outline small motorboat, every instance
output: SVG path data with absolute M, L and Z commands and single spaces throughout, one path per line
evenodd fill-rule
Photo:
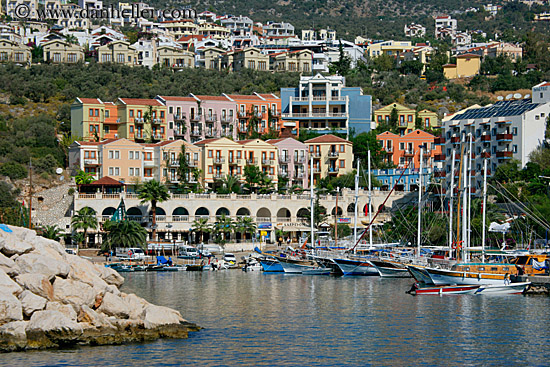
M 478 285 L 452 285 L 430 286 L 422 286 L 418 283 L 414 283 L 412 287 L 407 293 L 415 295 L 433 295 L 456 294 L 474 294 L 480 286 Z
M 522 294 L 531 284 L 531 282 L 520 282 L 516 283 L 511 283 L 500 285 L 490 284 L 492 285 L 481 285 L 475 292 L 476 295 L 480 294 L 484 295 L 485 294 Z

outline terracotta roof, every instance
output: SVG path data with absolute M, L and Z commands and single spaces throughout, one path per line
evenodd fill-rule
M 539 87 L 548 86 L 550 86 L 550 82 L 545 82 L 547 83 L 541 84 L 540 83 Z
M 197 145 L 203 145 L 211 143 L 221 139 L 222 138 L 213 138 L 211 139 L 205 139 L 195 143 L 193 144 Z
M 441 67 L 456 67 L 456 64 L 446 64 Z
M 307 140 L 305 143 L 326 143 L 339 142 L 352 143 L 349 141 L 331 134 L 326 134 L 328 135 L 323 135 L 318 137 Z
M 240 140 L 236 142 L 240 144 L 245 144 L 256 140 L 258 139 L 248 139 L 244 140 Z
M 103 102 L 98 98 L 83 98 L 77 97 L 77 101 L 78 99 L 81 103 L 92 104 L 103 104 Z
M 471 58 L 473 57 L 480 58 L 481 56 L 477 54 L 467 53 L 469 54 L 465 54 L 456 56 L 456 58 Z
M 280 139 L 270 139 L 266 141 L 271 144 L 275 144 L 287 139 L 289 138 L 282 138 Z
M 124 185 L 120 182 L 110 177 L 106 176 L 105 176 L 91 183 L 91 185 L 101 185 L 108 186 L 106 185 L 113 186 L 122 186 Z
M 205 38 L 207 38 L 203 35 L 185 35 L 187 36 L 183 36 L 176 42 L 186 42 L 192 39 L 198 39 L 196 40 L 201 41 Z
M 144 99 L 124 98 L 119 98 L 119 100 L 128 105 L 144 105 L 159 106 L 163 106 L 163 104 L 159 101 L 155 99 Z
M 387 136 L 392 135 L 396 137 L 400 137 L 400 135 L 393 133 L 389 131 L 386 131 L 377 135 L 377 138 L 383 136 Z
M 274 94 L 263 94 L 259 93 L 257 94 L 263 98 L 270 99 L 280 99 L 279 97 Z
M 262 100 L 261 98 L 255 95 L 240 95 L 228 94 L 227 96 L 233 99 L 253 100 Z
M 229 101 L 229 99 L 227 97 L 223 96 L 216 96 L 198 95 L 194 95 L 201 100 L 210 100 L 225 101 Z
M 111 139 L 106 139 L 99 142 L 93 141 L 79 141 L 78 143 L 81 145 L 86 145 L 90 146 L 107 144 L 121 139 L 119 139 L 109 138 Z
M 170 96 L 158 96 L 161 98 L 167 101 L 185 101 L 196 102 L 196 99 L 192 97 L 188 97 Z

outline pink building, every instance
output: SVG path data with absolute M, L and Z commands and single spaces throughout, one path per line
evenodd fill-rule
M 279 175 L 289 178 L 289 186 L 297 185 L 307 189 L 309 180 L 308 173 L 309 157 L 308 148 L 304 143 L 292 138 L 284 138 L 282 139 L 273 139 L 266 141 L 278 148 L 279 163 Z
M 166 105 L 168 112 L 167 116 L 168 128 L 168 139 L 182 139 L 194 143 L 203 139 L 229 137 L 236 139 L 236 103 L 225 96 L 207 96 L 190 94 L 186 97 L 158 96 L 155 98 Z

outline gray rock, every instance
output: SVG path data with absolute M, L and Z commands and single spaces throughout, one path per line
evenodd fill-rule
M 45 254 L 49 254 L 54 256 L 58 259 L 65 259 L 66 253 L 64 247 L 57 241 L 38 236 L 32 243 L 33 248 L 33 252 Z
M 70 266 L 65 262 L 59 259 L 55 259 L 38 253 L 28 253 L 30 254 L 25 254 L 17 258 L 16 265 L 20 274 L 31 273 L 43 274 L 49 277 L 54 276 L 67 277 L 70 271 Z
M 12 293 L 8 292 L 0 292 L 0 325 L 14 321 L 19 321 L 23 320 L 22 308 L 21 303 Z
M 44 309 L 46 305 L 47 301 L 46 299 L 35 294 L 28 290 L 24 290 L 19 296 L 19 299 L 21 303 L 24 315 L 31 316 L 35 311 L 39 311 Z
M 26 331 L 27 321 L 14 321 L 0 326 L 0 349 L 5 350 L 11 351 L 23 348 L 26 346 L 27 342 Z
M 129 317 L 129 308 L 127 303 L 120 297 L 111 293 L 104 294 L 102 302 L 98 310 L 99 311 L 107 315 L 125 319 Z
M 64 304 L 58 302 L 52 301 L 53 302 L 48 302 L 46 306 L 46 310 L 58 311 L 60 312 L 70 319 L 74 321 L 77 321 L 77 314 L 73 306 Z
M 177 324 L 181 323 L 186 322 L 178 311 L 166 307 L 153 305 L 149 305 L 144 308 L 140 319 L 144 320 L 144 324 L 147 329 L 151 329 L 157 327 L 165 325 Z
M 29 290 L 35 294 L 45 298 L 49 300 L 53 300 L 53 286 L 49 279 L 54 279 L 54 277 L 49 277 L 43 274 L 28 274 L 23 274 L 16 277 L 16 282 L 26 289 Z
M 106 282 L 111 285 L 115 285 L 117 287 L 121 287 L 124 282 L 124 278 L 116 271 L 114 269 L 103 266 L 95 265 L 98 269 L 100 273 L 100 277 Z
M 82 305 L 93 306 L 95 302 L 95 293 L 92 287 L 87 284 L 77 281 L 68 279 L 64 279 L 57 277 L 53 285 L 54 291 L 54 300 L 67 304 L 70 304 L 79 309 Z
M 14 267 L 15 266 L 15 262 L 11 259 L 0 253 L 0 269 L 4 271 L 8 274 L 15 274 Z
M 8 293 L 17 294 L 21 293 L 23 289 L 14 281 L 2 270 L 0 268 L 0 292 L 4 292 Z
M 78 334 L 82 334 L 82 326 L 67 317 L 59 311 L 49 310 L 38 311 L 33 314 L 26 328 L 27 332 L 34 332 L 38 331 L 43 332 L 65 332 Z
M 74 255 L 67 255 L 66 259 L 69 264 L 71 269 L 68 276 L 69 279 L 77 280 L 87 284 L 94 288 L 96 294 L 100 293 L 102 294 L 106 293 L 109 285 L 100 277 L 100 273 L 97 267 L 89 261 L 78 256 Z
M 121 293 L 121 298 L 125 301 L 128 306 L 129 314 L 129 319 L 137 319 L 141 317 L 143 313 L 143 311 L 149 304 L 147 301 L 139 297 L 134 294 L 129 294 Z
M 90 307 L 83 305 L 78 316 L 78 321 L 82 323 L 88 323 L 98 328 L 102 328 L 117 329 L 111 322 L 105 315 L 100 313 L 93 310 Z
M 14 233 L 7 233 L 3 231 L 0 231 L 0 250 L 4 255 L 10 256 L 16 254 L 23 254 L 32 251 L 33 247 L 29 242 L 24 242 L 21 237 L 25 238 L 25 236 L 19 236 Z M 9 228 L 15 228 L 14 226 Z

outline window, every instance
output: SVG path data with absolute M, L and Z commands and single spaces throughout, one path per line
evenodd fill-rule
M 120 152 L 118 151 L 114 151 L 114 159 L 120 159 Z
M 517 136 L 518 132 L 518 128 L 516 127 L 514 127 L 512 131 L 513 131 L 513 135 L 516 136 Z
M 169 113 L 172 114 L 173 114 L 173 106 L 170 106 L 169 109 Z
M 345 160 L 340 160 L 339 163 L 339 167 L 341 168 L 345 168 Z
M 496 130 L 498 129 L 494 128 L 491 130 L 491 135 L 494 136 L 496 135 Z
M 270 152 L 270 159 L 273 160 L 274 160 L 274 152 Z
M 134 168 L 129 168 L 129 176 L 134 176 Z
M 109 110 L 106 110 L 105 113 L 105 118 L 109 118 L 110 117 L 110 113 Z
M 160 118 L 163 119 L 164 119 L 165 115 L 164 117 L 165 114 L 164 111 L 160 111 Z
M 134 131 L 134 126 L 130 126 L 130 133 L 133 133 Z
M 408 121 L 409 123 L 413 121 L 413 115 L 408 115 Z
M 212 150 L 208 150 L 208 158 L 212 158 L 213 156 L 213 151 Z
M 400 142 L 399 145 L 399 149 L 401 150 L 405 150 L 405 146 L 404 142 Z
M 429 127 L 430 125 L 430 120 L 429 118 L 425 118 L 425 127 Z
M 345 145 L 341 144 L 340 147 L 340 152 L 343 153 L 345 152 Z
M 208 166 L 208 173 L 211 174 L 213 173 L 213 167 L 212 166 Z
M 99 109 L 95 109 L 94 112 L 95 117 L 99 117 Z
M 108 157 L 109 159 L 113 159 L 114 156 L 113 151 L 109 150 L 108 153 Z
M 139 157 L 140 155 L 139 151 L 135 151 L 135 154 L 134 152 L 135 159 L 139 160 L 140 158 Z
M 134 117 L 134 110 L 129 110 L 129 115 L 131 118 Z
M 113 176 L 113 167 L 109 167 L 109 171 L 108 169 L 109 173 L 109 176 Z
M 518 151 L 518 146 L 517 145 L 513 145 L 513 151 L 512 149 L 513 153 L 517 153 Z
M 89 109 L 89 116 L 92 117 L 93 115 L 93 109 Z
M 135 168 L 135 176 L 140 176 L 140 169 L 139 168 Z
M 135 152 L 131 151 L 129 153 L 129 159 L 134 159 L 134 153 Z

